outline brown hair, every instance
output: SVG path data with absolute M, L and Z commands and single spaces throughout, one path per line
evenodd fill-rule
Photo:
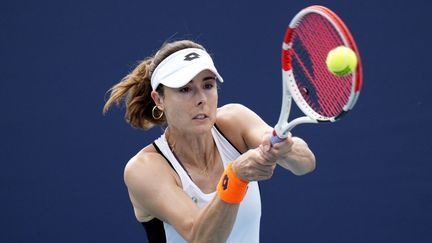
M 155 125 L 163 125 L 166 121 L 164 115 L 159 119 L 152 118 L 152 110 L 155 104 L 151 96 L 152 89 L 151 84 L 151 75 L 159 63 L 167 57 L 177 51 L 188 48 L 197 48 L 205 50 L 201 45 L 189 40 L 181 40 L 163 44 L 159 51 L 153 56 L 148 57 L 138 63 L 136 67 L 118 83 L 108 90 L 110 95 L 103 108 L 104 115 L 115 102 L 118 106 L 125 96 L 125 103 L 126 107 L 125 120 L 133 127 L 138 128 L 149 129 Z M 163 85 L 161 83 L 156 90 L 163 97 Z

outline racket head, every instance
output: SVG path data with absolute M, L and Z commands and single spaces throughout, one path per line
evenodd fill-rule
M 283 81 L 292 97 L 302 112 L 310 118 L 319 122 L 333 122 L 339 119 L 350 110 L 353 108 L 359 96 L 362 84 L 362 66 L 359 51 L 355 42 L 349 30 L 341 19 L 336 14 L 326 7 L 315 5 L 301 10 L 292 20 L 285 34 L 282 49 L 282 65 Z M 336 76 L 329 71 L 325 62 L 328 53 L 333 49 L 342 45 L 351 48 L 355 53 L 357 57 L 357 65 L 355 70 L 351 74 L 343 76 Z

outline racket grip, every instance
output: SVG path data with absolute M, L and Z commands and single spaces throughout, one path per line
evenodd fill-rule
M 285 138 L 281 138 L 277 135 L 275 131 L 274 130 L 271 138 L 271 144 L 273 145 L 277 143 L 282 142 L 284 139 L 285 141 Z

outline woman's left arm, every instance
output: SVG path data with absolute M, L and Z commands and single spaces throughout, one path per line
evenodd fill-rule
M 225 113 L 229 113 L 229 122 L 226 123 L 234 124 L 236 130 L 240 133 L 247 148 L 255 148 L 260 146 L 271 153 L 275 154 L 279 158 L 276 162 L 284 168 L 289 170 L 296 175 L 303 175 L 313 171 L 315 168 L 315 156 L 303 139 L 296 137 L 289 136 L 286 140 L 272 146 L 270 144 L 270 140 L 273 129 L 255 113 L 251 110 L 244 106 L 239 104 L 231 104 L 223 107 Z
M 283 141 L 270 147 L 270 141 L 269 143 L 270 136 L 265 136 L 262 143 L 265 149 L 269 149 L 271 153 L 273 153 L 278 156 L 277 163 L 284 168 L 289 170 L 296 175 L 303 175 L 312 172 L 315 168 L 316 164 L 315 161 L 315 157 L 313 153 L 308 146 L 306 142 L 302 139 L 298 137 L 294 137 L 290 136 Z

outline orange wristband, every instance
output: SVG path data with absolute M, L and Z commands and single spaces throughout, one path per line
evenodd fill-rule
M 243 199 L 245 195 L 247 190 L 248 182 L 241 179 L 236 176 L 232 168 L 232 162 L 230 162 L 224 172 L 221 178 L 217 187 L 217 193 L 221 200 L 228 203 L 235 204 L 239 204 Z

